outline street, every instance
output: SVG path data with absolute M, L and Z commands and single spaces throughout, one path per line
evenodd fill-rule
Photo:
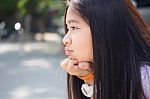
M 60 66 L 60 61 L 66 57 L 63 54 L 61 42 L 61 40 L 50 40 L 52 41 L 41 42 L 43 41 L 38 41 L 14 42 L 1 42 L 0 45 L 0 99 L 66 99 L 67 92 L 66 89 L 66 74 L 62 69 Z

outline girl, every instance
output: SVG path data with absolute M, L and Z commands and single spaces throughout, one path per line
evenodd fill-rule
M 68 99 L 150 99 L 150 48 L 149 44 L 150 32 L 145 24 L 142 20 L 135 8 L 132 4 L 130 0 L 68 0 L 67 3 L 65 17 L 65 26 L 66 34 L 63 40 L 65 47 L 66 55 L 69 57 L 61 62 L 61 66 L 64 70 L 68 72 L 67 78 L 68 90 Z

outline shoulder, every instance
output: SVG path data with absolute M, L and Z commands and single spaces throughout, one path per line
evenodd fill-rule
M 145 65 L 147 64 L 143 65 L 142 65 L 140 69 L 141 70 L 141 74 L 142 78 L 144 76 L 150 76 L 150 65 Z
M 141 71 L 141 75 L 142 85 L 145 95 L 148 99 L 150 99 L 150 65 L 142 65 L 141 69 L 140 67 Z

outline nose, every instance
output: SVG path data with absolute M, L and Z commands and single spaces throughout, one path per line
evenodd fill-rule
M 65 44 L 63 45 L 67 45 L 66 46 L 71 44 L 72 42 L 71 37 L 67 34 L 66 34 L 63 39 L 62 42 Z

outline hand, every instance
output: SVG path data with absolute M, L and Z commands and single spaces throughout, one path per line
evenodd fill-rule
M 78 61 L 77 60 L 73 60 L 73 59 L 68 58 L 64 60 L 61 62 L 61 67 L 67 72 L 71 75 L 80 76 L 86 76 L 90 73 L 92 72 L 92 64 L 88 62 L 84 62 L 78 63 Z

